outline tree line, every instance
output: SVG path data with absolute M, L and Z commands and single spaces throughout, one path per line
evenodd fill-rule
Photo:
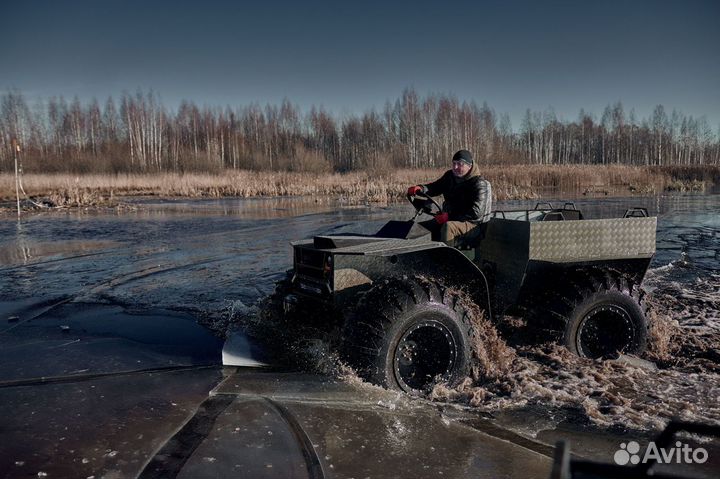
M 96 100 L 83 103 L 78 99 L 52 98 L 30 106 L 21 91 L 11 90 L 0 96 L 0 172 L 14 171 L 12 139 L 16 138 L 21 146 L 24 171 L 94 173 L 221 171 L 227 169 L 262 169 L 296 171 L 321 171 L 381 170 L 391 167 L 445 167 L 454 151 L 463 147 L 471 150 L 480 164 L 595 164 L 664 165 L 720 165 L 720 130 L 715 135 L 705 117 L 695 118 L 673 110 L 669 115 L 661 104 L 656 107 L 649 118 L 638 119 L 632 109 L 627 115 L 621 102 L 606 107 L 599 119 L 582 109 L 576 121 L 560 120 L 552 109 L 541 112 L 527 110 L 518 131 L 514 131 L 508 114 L 498 113 L 486 104 L 462 101 L 451 95 L 431 94 L 421 97 L 412 89 L 407 89 L 393 102 L 388 101 L 382 109 L 338 118 L 315 106 L 305 112 L 286 99 L 279 105 L 228 107 L 201 107 L 184 100 L 174 112 L 165 107 L 154 92 L 124 93 L 118 102 L 109 97 L 102 105 Z

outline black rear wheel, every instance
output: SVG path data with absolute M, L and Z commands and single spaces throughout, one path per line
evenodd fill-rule
M 569 331 L 572 336 L 568 340 L 574 339 L 575 348 L 579 355 L 586 357 L 595 358 L 611 355 L 619 351 L 628 352 L 636 350 L 636 336 L 635 319 L 627 309 L 613 302 L 595 306 L 582 317 L 578 323 L 575 332 L 571 328 Z
M 573 308 L 567 312 L 567 321 L 563 336 L 563 342 L 568 349 L 582 357 L 597 358 L 612 356 L 621 353 L 639 355 L 645 351 L 647 339 L 647 322 L 643 308 L 635 298 L 619 290 L 604 290 L 589 294 Z
M 439 283 L 429 281 L 392 279 L 376 286 L 367 292 L 347 321 L 343 333 L 343 351 L 345 356 L 361 377 L 381 386 L 408 392 L 427 390 L 439 382 L 453 382 L 468 375 L 471 352 L 470 340 L 471 328 L 467 312 L 458 301 L 457 295 Z
M 561 343 L 574 353 L 582 357 L 595 358 L 614 356 L 619 353 L 639 355 L 646 350 L 648 335 L 648 323 L 642 298 L 642 291 L 620 276 L 611 274 L 603 276 L 587 276 L 578 278 L 569 289 L 568 293 L 553 300 L 547 307 L 536 312 L 537 322 L 547 328 L 557 332 Z

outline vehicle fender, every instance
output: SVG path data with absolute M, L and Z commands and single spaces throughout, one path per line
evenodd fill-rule
M 460 251 L 452 247 L 443 246 L 426 249 L 393 255 L 389 260 L 395 265 L 394 272 L 398 274 L 408 275 L 412 274 L 421 275 L 426 275 L 435 279 L 446 285 L 460 289 L 468 293 L 476 303 L 490 313 L 490 294 L 488 281 L 486 276 L 480 268 Z

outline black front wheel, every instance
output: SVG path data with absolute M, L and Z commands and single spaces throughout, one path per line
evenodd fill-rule
M 387 282 L 377 285 L 367 292 L 347 321 L 343 333 L 343 350 L 347 359 L 363 378 L 380 385 L 409 392 L 427 390 L 439 382 L 454 382 L 468 375 L 471 355 L 471 327 L 467 312 L 459 302 L 456 294 L 439 283 L 429 281 L 392 279 Z

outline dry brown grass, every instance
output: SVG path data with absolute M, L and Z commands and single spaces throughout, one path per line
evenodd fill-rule
M 135 174 L 113 175 L 29 174 L 23 176 L 23 185 L 29 197 L 46 198 L 59 206 L 87 206 L 109 204 L 121 196 L 206 197 L 310 196 L 329 196 L 353 202 L 387 202 L 402 198 L 408 186 L 438 178 L 444 170 L 414 170 L 359 172 L 337 174 L 240 171 L 228 171 L 223 174 Z M 497 199 L 526 199 L 539 198 L 547 193 L 582 194 L 654 194 L 670 189 L 678 190 L 703 189 L 709 182 L 708 178 L 717 178 L 717 172 L 689 174 L 687 170 L 622 166 L 546 166 L 513 165 L 509 166 L 488 166 L 483 168 L 483 175 L 491 181 Z M 0 199 L 9 200 L 15 197 L 14 177 L 10 174 L 0 174 Z

